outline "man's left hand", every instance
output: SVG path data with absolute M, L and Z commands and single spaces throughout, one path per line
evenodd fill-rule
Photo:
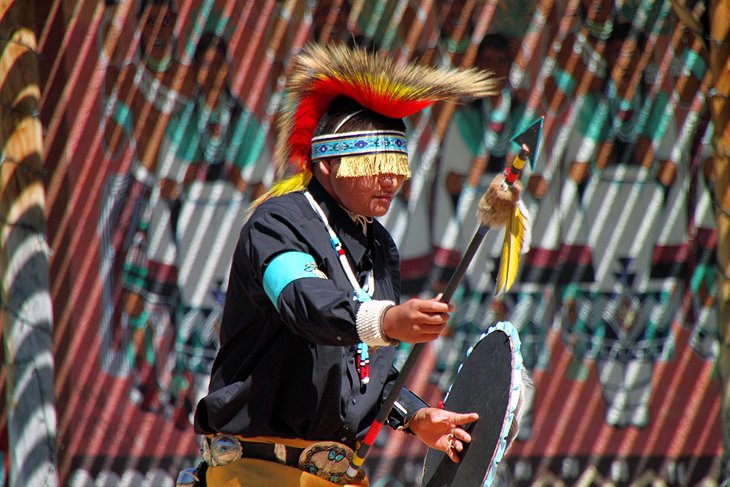
M 450 459 L 456 463 L 460 462 L 459 452 L 463 451 L 465 444 L 471 442 L 471 434 L 459 427 L 476 421 L 479 417 L 477 413 L 462 414 L 435 408 L 424 408 L 417 411 L 411 419 L 408 425 L 409 429 L 423 442 L 428 446 L 445 452 Z

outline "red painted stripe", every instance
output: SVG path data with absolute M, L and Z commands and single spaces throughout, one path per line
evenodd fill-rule
M 383 425 L 384 424 L 375 420 L 372 424 L 366 436 L 363 441 L 364 445 L 371 446 L 374 442 Z
M 717 244 L 717 229 L 699 228 L 698 227 L 697 232 L 696 239 L 700 246 L 706 248 L 715 248 Z
M 658 245 L 653 249 L 652 256 L 652 265 L 668 263 L 674 263 L 686 261 L 688 257 L 689 247 L 684 243 L 677 245 Z
M 432 254 L 427 254 L 422 256 L 401 260 L 401 278 L 405 280 L 423 277 L 428 273 L 428 269 L 430 269 L 432 261 Z
M 460 250 L 451 249 L 435 246 L 433 249 L 433 262 L 436 266 L 452 269 L 456 268 L 461 259 L 462 253 Z

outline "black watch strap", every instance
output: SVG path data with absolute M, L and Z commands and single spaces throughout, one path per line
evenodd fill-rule
M 408 427 L 411 419 L 416 411 L 430 406 L 413 392 L 404 387 L 401 391 L 398 397 L 394 403 L 388 418 L 387 424 L 394 429 L 401 430 L 411 433 Z

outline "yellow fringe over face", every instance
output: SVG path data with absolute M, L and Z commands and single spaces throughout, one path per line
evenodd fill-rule
M 410 178 L 411 174 L 407 155 L 402 153 L 392 152 L 381 152 L 371 154 L 340 157 L 340 164 L 336 177 L 341 178 L 369 176 L 374 176 L 384 174 L 390 174 Z
M 336 177 L 341 178 L 372 176 L 388 174 L 410 178 L 411 174 L 407 154 L 392 152 L 380 152 L 371 154 L 340 157 L 340 164 Z M 312 171 L 306 170 L 276 183 L 271 189 L 251 204 L 249 211 L 251 211 L 270 198 L 280 196 L 291 192 L 304 190 L 307 186 L 312 177 Z

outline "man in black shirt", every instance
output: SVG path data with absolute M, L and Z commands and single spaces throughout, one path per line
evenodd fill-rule
M 342 47 L 324 48 L 312 46 L 301 55 L 289 88 L 295 97 L 288 122 L 280 130 L 288 145 L 279 158 L 287 162 L 302 160 L 299 174 L 275 187 L 260 201 L 242 229 L 231 269 L 220 337 L 221 346 L 213 366 L 209 395 L 199 401 L 194 428 L 203 436 L 203 455 L 209 467 L 205 478 L 210 485 L 368 485 L 363 476 L 348 480 L 344 474 L 353 450 L 368 431 L 398 372 L 393 366 L 395 344 L 427 342 L 436 339 L 447 324 L 452 306 L 434 299 L 411 299 L 400 305 L 399 255 L 390 234 L 373 217 L 383 216 L 409 173 L 403 118 L 431 102 L 449 95 L 470 94 L 443 82 L 425 103 L 417 89 L 406 90 L 406 99 L 390 103 L 368 98 L 382 73 L 396 68 L 362 51 Z M 404 388 L 390 415 L 389 425 L 416 434 L 426 445 L 446 452 L 452 460 L 458 461 L 458 453 L 472 438 L 461 426 L 478 420 L 477 414 L 462 414 L 431 408 Z M 420 67 L 426 71 L 393 75 L 391 85 L 407 86 L 438 70 Z M 322 80 L 341 80 L 353 60 L 359 69 L 359 80 L 323 89 Z M 476 91 L 490 87 L 482 73 L 470 72 L 463 84 Z M 415 101 L 422 104 L 401 116 L 403 104 Z

